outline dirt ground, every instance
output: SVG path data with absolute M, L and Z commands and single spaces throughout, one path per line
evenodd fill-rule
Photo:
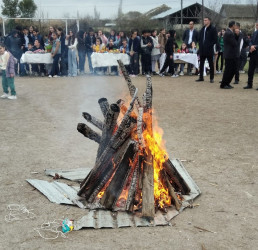
M 202 191 L 202 195 L 193 202 L 200 206 L 193 209 L 187 209 L 172 221 L 173 226 L 149 228 L 137 228 L 86 230 L 74 231 L 68 234 L 68 239 L 44 240 L 32 229 L 46 222 L 65 217 L 79 220 L 84 214 L 84 210 L 75 207 L 53 204 L 43 195 L 27 183 L 26 179 L 32 178 L 46 180 L 52 180 L 44 175 L 44 169 L 68 169 L 93 166 L 98 145 L 83 137 L 76 129 L 78 122 L 83 122 L 81 112 L 86 111 L 100 118 L 101 114 L 97 102 L 100 97 L 107 97 L 110 103 L 129 96 L 127 87 L 122 77 L 101 77 L 87 76 L 83 77 L 50 79 L 46 78 L 16 78 L 17 101 L 0 100 L 0 163 L 1 173 L 0 177 L 1 199 L 0 214 L 1 218 L 0 249 L 208 249 L 258 249 L 258 200 L 257 196 L 258 186 L 258 155 L 257 151 L 258 139 L 258 90 L 242 90 L 248 77 L 241 74 L 241 82 L 232 90 L 219 90 L 219 81 L 222 75 L 217 75 L 214 84 L 210 84 L 207 77 L 205 82 L 197 83 L 194 76 L 190 77 L 186 76 L 175 79 L 168 77 L 153 77 L 154 105 L 159 121 L 159 125 L 163 128 L 169 157 L 184 160 L 183 164 Z M 37 215 L 36 219 L 7 223 L 4 219 L 8 213 L 7 206 L 12 203 L 25 205 Z M 142 94 L 145 87 L 145 77 L 140 77 L 132 79 Z M 201 231 L 195 227 L 200 227 L 213 232 Z

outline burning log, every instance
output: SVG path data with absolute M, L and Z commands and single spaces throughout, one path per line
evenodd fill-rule
M 182 204 L 181 202 L 178 198 L 172 185 L 170 184 L 169 179 L 164 169 L 163 168 L 160 172 L 160 178 L 163 183 L 163 185 L 167 188 L 172 199 L 173 203 L 178 211 L 180 210 Z
M 184 180 L 173 165 L 171 161 L 168 159 L 164 162 L 163 166 L 166 172 L 170 178 L 171 182 L 172 180 L 172 185 L 175 189 L 179 191 L 184 195 L 188 194 L 190 193 L 190 189 Z
M 128 178 L 131 168 L 130 163 L 130 159 L 133 159 L 135 154 L 134 148 L 134 144 L 131 144 L 126 152 L 122 161 L 118 167 L 114 176 L 111 181 L 102 198 L 100 203 L 108 209 L 112 209 L 116 203 L 121 193 Z
M 98 103 L 99 103 L 101 111 L 102 111 L 104 118 L 105 118 L 108 112 L 109 108 L 109 104 L 106 98 L 103 98 L 99 99 Z
M 134 103 L 136 99 L 137 93 L 137 88 L 135 94 L 125 115 L 120 125 L 115 133 L 111 138 L 106 148 L 101 155 L 97 160 L 95 165 L 91 172 L 89 177 L 86 177 L 86 180 L 81 188 L 78 194 L 79 196 L 83 195 L 90 203 L 95 199 L 94 195 L 97 194 L 102 189 L 105 184 L 104 182 L 111 177 L 110 174 L 113 167 L 112 160 L 114 155 L 119 148 L 126 140 L 130 135 L 132 130 L 136 123 L 130 116 L 131 111 L 132 113 Z M 101 174 L 106 175 L 104 179 Z M 102 177 L 102 180 L 98 179 Z
M 77 127 L 78 132 L 79 132 L 85 136 L 86 137 L 98 143 L 102 142 L 101 141 L 101 135 L 96 132 L 89 127 L 87 125 L 83 123 L 79 123 Z
M 144 155 L 143 170 L 143 177 L 142 200 L 142 215 L 146 217 L 154 218 L 155 212 L 154 189 L 154 178 L 153 157 L 149 148 L 147 145 L 143 151 Z M 144 102 L 145 104 L 143 108 L 144 112 L 143 116 L 149 120 L 145 121 L 146 127 L 145 129 L 149 132 L 148 133 L 151 137 L 153 136 L 152 119 L 152 87 L 151 78 L 147 78 L 147 84 L 146 93 L 144 97 Z
M 122 99 L 118 100 L 117 103 L 109 105 L 106 98 L 99 99 L 99 104 L 104 117 L 104 122 L 103 122 L 87 113 L 83 113 L 83 117 L 89 122 L 98 128 L 102 130 L 102 135 L 97 133 L 84 124 L 78 124 L 78 131 L 87 137 L 99 143 L 99 147 L 94 167 L 81 184 L 81 188 L 77 195 L 84 197 L 88 203 L 98 203 L 108 209 L 114 210 L 141 211 L 142 216 L 154 218 L 156 208 L 166 212 L 168 207 L 174 204 L 178 211 L 181 206 L 181 200 L 177 194 L 189 194 L 190 189 L 182 177 L 169 159 L 155 129 L 153 134 L 153 123 L 152 102 L 153 94 L 151 78 L 147 78 L 147 86 L 143 98 L 143 107 L 137 96 L 138 90 L 133 84 L 121 61 L 118 61 L 128 86 L 132 100 L 128 107 Z M 118 115 L 124 116 L 119 126 L 117 124 Z M 138 112 L 133 108 L 136 107 Z
M 136 88 L 132 83 L 130 76 L 129 76 L 127 71 L 124 65 L 121 60 L 118 60 L 118 63 L 124 77 L 127 83 L 127 87 L 128 86 L 131 97 L 133 97 L 136 90 Z M 139 98 L 137 96 L 136 101 L 136 105 L 137 109 L 142 106 L 141 105 Z
M 105 118 L 105 122 L 104 122 L 102 135 L 100 144 L 97 155 L 97 160 L 103 152 L 110 140 L 117 125 L 117 119 L 119 115 L 120 109 L 118 105 L 116 104 L 111 104 L 110 108 L 107 113 Z
M 87 121 L 95 126 L 101 130 L 103 129 L 103 122 L 93 116 L 92 116 L 88 113 L 87 112 L 83 112 L 82 114 L 83 116 Z

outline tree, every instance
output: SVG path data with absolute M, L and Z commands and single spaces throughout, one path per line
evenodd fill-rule
M 96 6 L 94 6 L 94 19 L 97 21 L 99 21 L 100 17 L 100 12 L 98 12 Z
M 37 9 L 37 5 L 35 4 L 34 0 L 22 0 L 22 1 L 18 3 L 18 7 L 19 7 L 21 13 L 21 17 L 27 18 L 31 18 L 34 17 Z
M 122 16 L 123 15 L 122 10 L 122 8 L 123 0 L 120 0 L 119 6 L 118 9 L 118 18 Z
M 7 17 L 12 18 L 19 16 L 20 12 L 19 8 L 18 7 L 18 0 L 3 0 L 3 5 L 1 5 L 2 11 L 2 15 Z

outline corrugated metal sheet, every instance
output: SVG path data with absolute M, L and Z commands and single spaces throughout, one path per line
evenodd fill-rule
M 46 175 L 52 176 L 54 177 L 56 173 L 62 178 L 67 179 L 72 181 L 81 182 L 84 180 L 91 170 L 91 168 L 76 168 L 78 169 L 66 170 L 56 170 L 46 169 L 45 172 Z
M 50 201 L 58 204 L 62 204 L 75 205 L 79 206 L 80 208 L 84 208 L 84 206 L 78 199 L 77 193 L 79 189 L 79 187 L 72 187 L 67 185 L 67 184 L 55 181 L 53 182 L 44 181 L 42 180 L 28 179 L 27 181 L 33 186 L 46 196 Z
M 172 206 L 165 215 L 159 211 L 157 212 L 153 221 L 150 221 L 145 218 L 140 217 L 139 215 L 120 211 L 116 212 L 113 212 L 106 210 L 101 209 L 95 210 L 84 209 L 86 214 L 80 219 L 74 222 L 74 230 L 79 230 L 83 228 L 110 228 L 133 227 L 159 226 L 170 225 L 170 220 L 180 213 Z M 59 204 L 63 204 L 76 205 L 82 208 L 86 208 L 78 199 L 77 193 L 79 189 L 79 186 L 74 186 L 72 187 L 60 182 L 54 181 L 55 182 L 50 182 L 39 180 L 27 180 L 27 181 L 45 195 L 52 202 Z M 192 203 L 195 198 L 201 194 L 201 192 L 199 188 L 190 176 L 186 170 L 183 165 L 179 160 L 176 159 L 171 161 L 175 167 L 184 180 L 191 190 L 190 194 L 183 196 L 185 200 L 184 199 L 183 205 L 180 212 L 190 204 L 188 203 Z M 73 170 L 74 175 L 78 175 L 80 171 Z M 83 178 L 87 177 L 85 175 Z

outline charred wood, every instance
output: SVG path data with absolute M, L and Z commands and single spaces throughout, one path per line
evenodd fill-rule
M 160 172 L 160 178 L 164 186 L 167 188 L 172 199 L 172 203 L 173 203 L 178 211 L 180 210 L 182 203 L 178 198 L 172 185 L 170 184 L 169 179 L 164 169 L 163 168 Z
M 101 155 L 108 144 L 110 140 L 117 125 L 117 119 L 119 115 L 120 109 L 118 105 L 116 104 L 111 104 L 109 109 L 106 115 L 105 121 L 103 126 L 103 130 L 100 144 L 97 155 L 97 159 L 98 159 L 100 155 Z
M 100 108 L 104 117 L 105 119 L 108 112 L 109 108 L 109 104 L 107 99 L 105 98 L 100 98 L 98 102 L 100 106 Z
M 191 190 L 190 189 L 184 180 L 173 165 L 169 158 L 164 162 L 163 166 L 166 172 L 169 177 L 169 180 L 173 183 L 171 183 L 173 187 L 174 187 L 176 191 L 180 192 L 184 195 L 185 195 L 189 194 Z
M 87 121 L 95 126 L 101 130 L 103 129 L 103 122 L 97 118 L 96 118 L 88 113 L 87 112 L 83 112 L 82 114 L 83 116 Z
M 131 97 L 133 97 L 135 92 L 136 88 L 132 83 L 130 76 L 129 76 L 127 71 L 124 65 L 121 60 L 118 60 L 118 63 L 124 77 L 127 83 L 127 87 L 128 86 Z M 136 101 L 136 105 L 137 109 L 142 106 L 141 105 L 139 98 L 137 96 Z
M 102 205 L 108 209 L 110 209 L 114 208 L 119 197 L 124 188 L 130 172 L 131 168 L 130 163 L 130 159 L 134 159 L 133 158 L 135 154 L 134 150 L 134 146 L 132 143 L 128 148 L 126 153 L 125 154 L 114 175 L 102 198 L 100 202 Z
M 93 130 L 85 124 L 83 123 L 79 123 L 77 126 L 77 130 L 86 137 L 98 143 L 100 143 L 101 139 L 101 135 Z

